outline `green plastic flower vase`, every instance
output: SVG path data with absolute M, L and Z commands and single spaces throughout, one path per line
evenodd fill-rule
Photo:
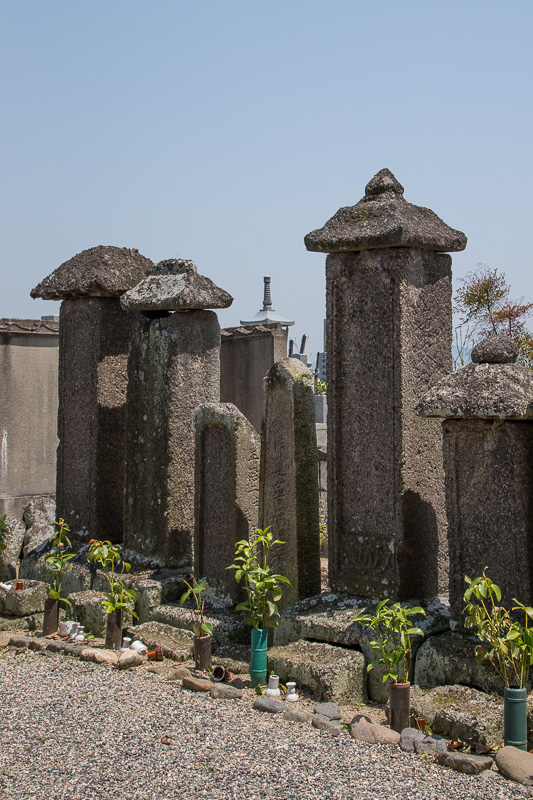
M 253 628 L 251 634 L 251 649 L 250 674 L 253 687 L 265 684 L 267 675 L 267 638 L 268 630 L 265 628 Z
M 510 745 L 522 750 L 527 750 L 527 710 L 526 706 L 527 694 L 526 688 L 519 689 L 515 688 L 504 688 L 504 743 L 506 746 Z

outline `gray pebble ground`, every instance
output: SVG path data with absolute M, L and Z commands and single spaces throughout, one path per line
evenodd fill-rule
M 83 662 L 72 657 L 6 650 L 0 653 L 1 710 L 0 797 L 4 800 L 39 798 L 43 800 L 188 800 L 194 798 L 256 800 L 269 798 L 343 800 L 445 800 L 504 800 L 531 796 L 530 790 L 509 782 L 495 774 L 487 779 L 465 776 L 432 764 L 428 759 L 403 753 L 395 746 L 374 746 L 356 743 L 345 730 L 338 737 L 323 733 L 307 724 L 291 723 L 279 716 L 252 711 L 250 695 L 240 700 L 217 700 L 181 689 L 179 682 L 169 683 L 139 667 L 126 673 Z M 170 745 L 160 742 L 167 735 Z

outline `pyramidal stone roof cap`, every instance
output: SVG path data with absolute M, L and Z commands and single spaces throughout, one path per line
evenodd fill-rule
M 197 268 L 192 260 L 170 259 L 159 262 L 155 267 L 153 273 L 123 295 L 120 302 L 124 308 L 143 311 L 188 310 L 227 308 L 232 304 L 233 298 L 229 293 L 215 285 L 213 281 L 197 273 Z
M 83 251 L 62 264 L 31 291 L 31 297 L 49 300 L 57 300 L 90 296 L 103 297 L 118 297 L 152 272 L 153 262 L 139 253 L 138 249 L 121 248 L 113 246 L 104 246 L 100 245 Z
M 533 371 L 516 363 L 518 348 L 507 336 L 496 336 L 485 339 L 475 347 L 472 354 L 473 362 L 450 374 L 440 381 L 423 396 L 416 408 L 416 413 L 423 417 L 500 419 L 523 420 L 533 419 Z
M 451 252 L 463 250 L 468 242 L 464 233 L 450 228 L 431 210 L 407 202 L 403 196 L 404 189 L 389 169 L 383 169 L 367 184 L 364 198 L 354 206 L 341 208 L 323 227 L 308 234 L 304 239 L 307 250 L 328 253 L 394 247 L 406 247 L 439 252 Z

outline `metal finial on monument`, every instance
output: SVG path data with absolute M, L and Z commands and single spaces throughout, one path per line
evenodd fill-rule
M 271 279 L 269 276 L 264 276 L 264 289 L 263 310 L 271 308 L 272 304 L 271 297 L 271 293 L 270 289 Z
M 240 325 L 245 326 L 252 326 L 273 323 L 279 323 L 284 327 L 288 327 L 294 325 L 294 321 L 284 319 L 283 317 L 272 308 L 271 291 L 271 278 L 268 276 L 264 276 L 264 287 L 263 308 L 249 320 L 240 320 Z

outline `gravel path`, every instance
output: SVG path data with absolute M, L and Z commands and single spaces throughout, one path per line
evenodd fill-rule
M 404 754 L 396 747 L 363 745 L 354 741 L 347 732 L 335 737 L 303 724 L 291 723 L 277 716 L 253 711 L 250 696 L 236 701 L 213 700 L 209 695 L 192 693 L 147 672 L 144 666 L 124 673 L 69 657 L 8 650 L 0 652 L 1 717 L 0 796 L 3 800 L 38 798 L 45 800 L 189 800 L 193 798 L 255 800 L 282 798 L 288 800 L 437 800 L 505 800 L 532 796 L 530 790 L 507 781 L 495 774 L 486 780 L 445 770 L 420 757 Z M 170 745 L 160 742 L 163 736 L 169 737 Z

